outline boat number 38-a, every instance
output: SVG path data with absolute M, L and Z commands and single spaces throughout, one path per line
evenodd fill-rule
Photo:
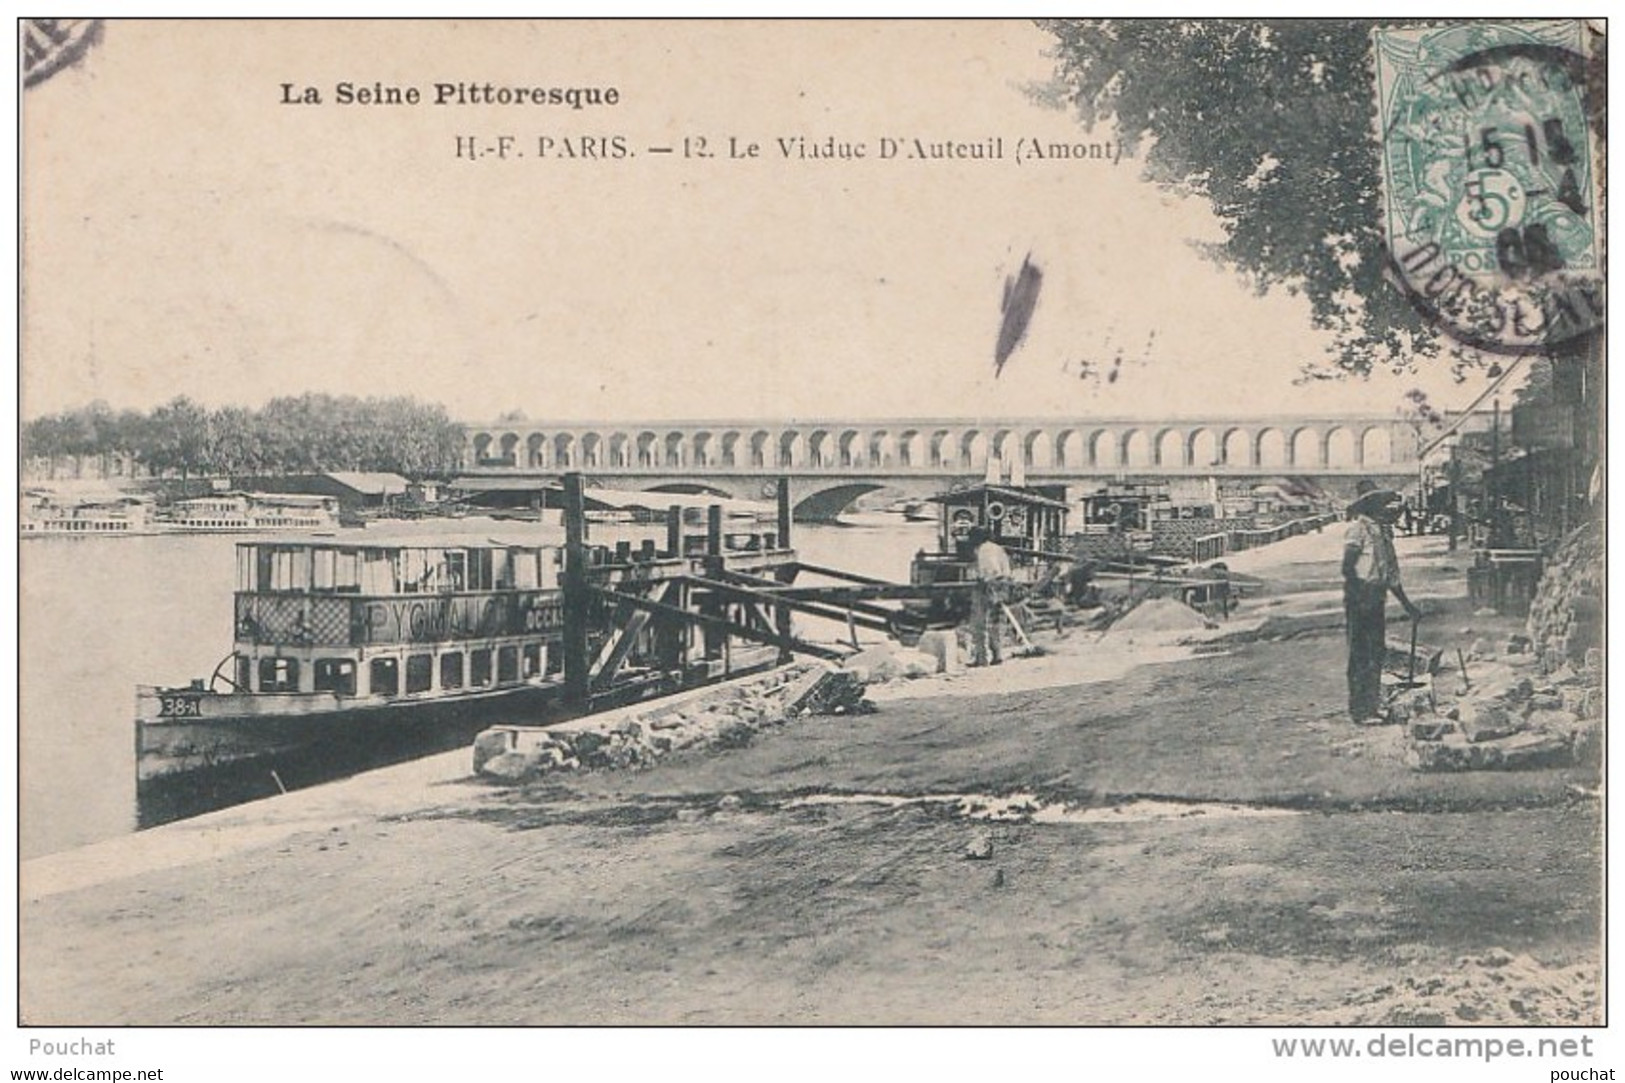
M 200 701 L 197 697 L 174 695 L 160 696 L 160 705 L 159 716 L 167 718 L 195 718 L 201 716 Z

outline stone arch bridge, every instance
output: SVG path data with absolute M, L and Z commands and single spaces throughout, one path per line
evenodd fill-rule
M 1423 434 L 1414 422 L 1390 417 L 1358 417 L 1147 420 L 987 419 L 909 419 L 856 422 L 829 420 L 552 423 L 507 421 L 467 423 L 466 469 L 471 475 L 531 477 L 578 471 L 609 487 L 711 492 L 744 498 L 764 498 L 777 477 L 790 477 L 797 518 L 831 518 L 864 493 L 886 488 L 921 497 L 985 477 L 991 457 L 1009 466 L 1020 463 L 1030 483 L 1078 484 L 1191 477 L 1309 477 L 1343 490 L 1361 476 L 1393 479 L 1414 476 Z

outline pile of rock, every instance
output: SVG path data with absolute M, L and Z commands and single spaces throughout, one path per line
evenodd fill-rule
M 1588 650 L 1601 647 L 1604 556 L 1602 532 L 1597 524 L 1591 523 L 1573 532 L 1560 546 L 1546 566 L 1532 601 L 1528 617 L 1528 635 L 1537 656 L 1547 668 L 1581 664 Z
M 1394 719 L 1407 725 L 1410 763 L 1419 770 L 1444 771 L 1529 768 L 1587 762 L 1597 757 L 1602 716 L 1601 651 L 1591 650 L 1578 669 L 1565 663 L 1544 672 L 1527 637 L 1513 636 L 1499 652 L 1480 639 L 1464 657 L 1469 662 L 1465 677 L 1458 669 L 1441 672 L 1424 688 L 1403 695 L 1393 706 Z
M 757 731 L 803 715 L 859 713 L 867 708 L 861 674 L 809 661 L 751 677 L 549 727 L 497 726 L 477 735 L 472 762 L 477 774 L 506 781 L 528 780 L 556 770 L 636 768 L 647 765 L 672 752 L 697 746 L 738 747 L 748 743 Z

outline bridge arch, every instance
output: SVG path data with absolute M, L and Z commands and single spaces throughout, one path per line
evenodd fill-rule
M 1298 468 L 1322 466 L 1321 451 L 1323 444 L 1320 432 L 1311 426 L 1301 426 L 1293 432 L 1289 448 L 1289 462 Z
M 796 467 L 802 465 L 805 454 L 806 445 L 805 440 L 799 430 L 785 430 L 780 436 L 778 442 L 779 454 L 778 465 L 788 467 Z
M 501 458 L 513 464 L 518 464 L 518 446 L 520 442 L 520 438 L 516 433 L 508 432 L 502 435 L 499 442 L 499 454 Z
M 918 429 L 906 429 L 897 437 L 897 452 L 899 465 L 906 468 L 922 468 L 928 465 L 926 439 Z
M 1137 428 L 1128 430 L 1123 436 L 1121 464 L 1128 466 L 1149 466 L 1153 464 L 1153 451 L 1150 438 L 1143 430 Z
M 800 522 L 833 522 L 859 498 L 868 493 L 880 490 L 887 487 L 879 482 L 858 481 L 819 489 L 801 498 L 792 508 L 792 520 Z
M 960 468 L 971 471 L 979 471 L 985 469 L 989 456 L 989 442 L 987 436 L 978 429 L 965 430 L 960 439 L 960 452 L 956 463 Z
M 946 429 L 938 429 L 933 432 L 929 439 L 929 466 L 937 468 L 953 466 L 953 462 L 948 446 L 952 434 Z
M 827 430 L 818 429 L 809 434 L 807 442 L 808 455 L 807 460 L 809 465 L 816 468 L 827 467 L 833 465 L 834 459 L 832 438 Z
M 1116 467 L 1121 465 L 1121 445 L 1116 433 L 1106 430 L 1097 430 L 1088 439 L 1088 460 L 1091 465 L 1098 467 Z
M 701 430 L 691 434 L 689 441 L 691 452 L 691 464 L 696 467 L 703 468 L 717 465 L 714 456 L 714 438 L 712 432 Z
M 1256 465 L 1274 467 L 1287 465 L 1287 447 L 1286 436 L 1279 428 L 1267 427 L 1258 433 L 1256 439 Z
M 594 432 L 588 432 L 582 435 L 580 444 L 582 465 L 589 468 L 598 468 L 602 466 L 602 455 L 603 439 L 600 433 Z
M 772 444 L 772 434 L 765 430 L 758 429 L 753 431 L 749 439 L 748 466 L 755 468 L 767 468 L 770 464 L 769 449 Z
M 1391 464 L 1393 451 L 1391 431 L 1388 426 L 1379 425 L 1366 428 L 1361 436 L 1360 447 L 1361 464 L 1367 466 Z
M 474 436 L 473 441 L 474 461 L 476 465 L 489 458 L 493 441 L 493 437 L 489 433 L 481 432 Z
M 1222 458 L 1224 463 L 1231 466 L 1255 466 L 1254 444 L 1247 431 L 1239 427 L 1232 427 L 1225 432 L 1222 443 Z
M 990 457 L 996 457 L 1006 469 L 1016 461 L 1017 441 L 1010 429 L 999 429 L 994 431 L 990 441 L 989 451 Z
M 541 433 L 531 433 L 527 438 L 525 444 L 526 449 L 525 462 L 530 468 L 546 468 L 549 464 L 547 437 Z
M 1042 429 L 1035 429 L 1028 432 L 1023 440 L 1023 461 L 1027 467 L 1045 469 L 1054 467 L 1055 444 L 1049 432 Z
M 688 481 L 674 481 L 658 483 L 646 486 L 642 491 L 648 493 L 664 493 L 674 495 L 687 495 L 694 496 L 707 495 L 731 500 L 734 494 L 718 485 Z
M 724 432 L 720 438 L 718 450 L 718 465 L 727 468 L 735 468 L 739 466 L 738 457 L 739 446 L 742 439 L 741 433 L 735 429 Z
M 1157 436 L 1155 446 L 1155 461 L 1158 465 L 1168 467 L 1182 467 L 1188 465 L 1186 457 L 1187 444 L 1183 433 L 1176 429 L 1165 428 Z
M 892 467 L 897 458 L 897 444 L 892 435 L 886 430 L 876 430 L 868 436 L 868 465 L 875 467 Z
M 840 434 L 836 441 L 836 463 L 842 467 L 852 467 L 869 465 L 861 434 L 856 429 L 847 429 Z
M 1347 427 L 1340 425 L 1331 429 L 1326 436 L 1326 464 L 1330 467 L 1348 467 L 1360 465 L 1360 449 L 1353 432 Z
M 1188 442 L 1188 463 L 1196 467 L 1205 468 L 1221 465 L 1219 439 L 1210 428 L 1198 428 L 1190 434 Z
M 573 434 L 567 433 L 560 433 L 554 439 L 554 463 L 557 468 L 563 470 L 568 470 L 578 465 L 575 461 L 575 438 Z

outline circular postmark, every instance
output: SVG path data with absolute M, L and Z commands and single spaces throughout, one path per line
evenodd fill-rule
M 64 19 L 28 18 L 20 21 L 20 49 L 24 87 L 33 87 L 62 69 L 77 62 L 99 38 L 102 24 L 101 19 Z
M 1492 353 L 1527 353 L 1547 351 L 1599 331 L 1604 317 L 1604 280 L 1588 98 L 1588 66 L 1580 22 L 1520 24 L 1480 23 L 1437 29 L 1378 32 L 1376 49 L 1382 138 L 1384 206 L 1390 275 L 1426 319 L 1459 342 Z

